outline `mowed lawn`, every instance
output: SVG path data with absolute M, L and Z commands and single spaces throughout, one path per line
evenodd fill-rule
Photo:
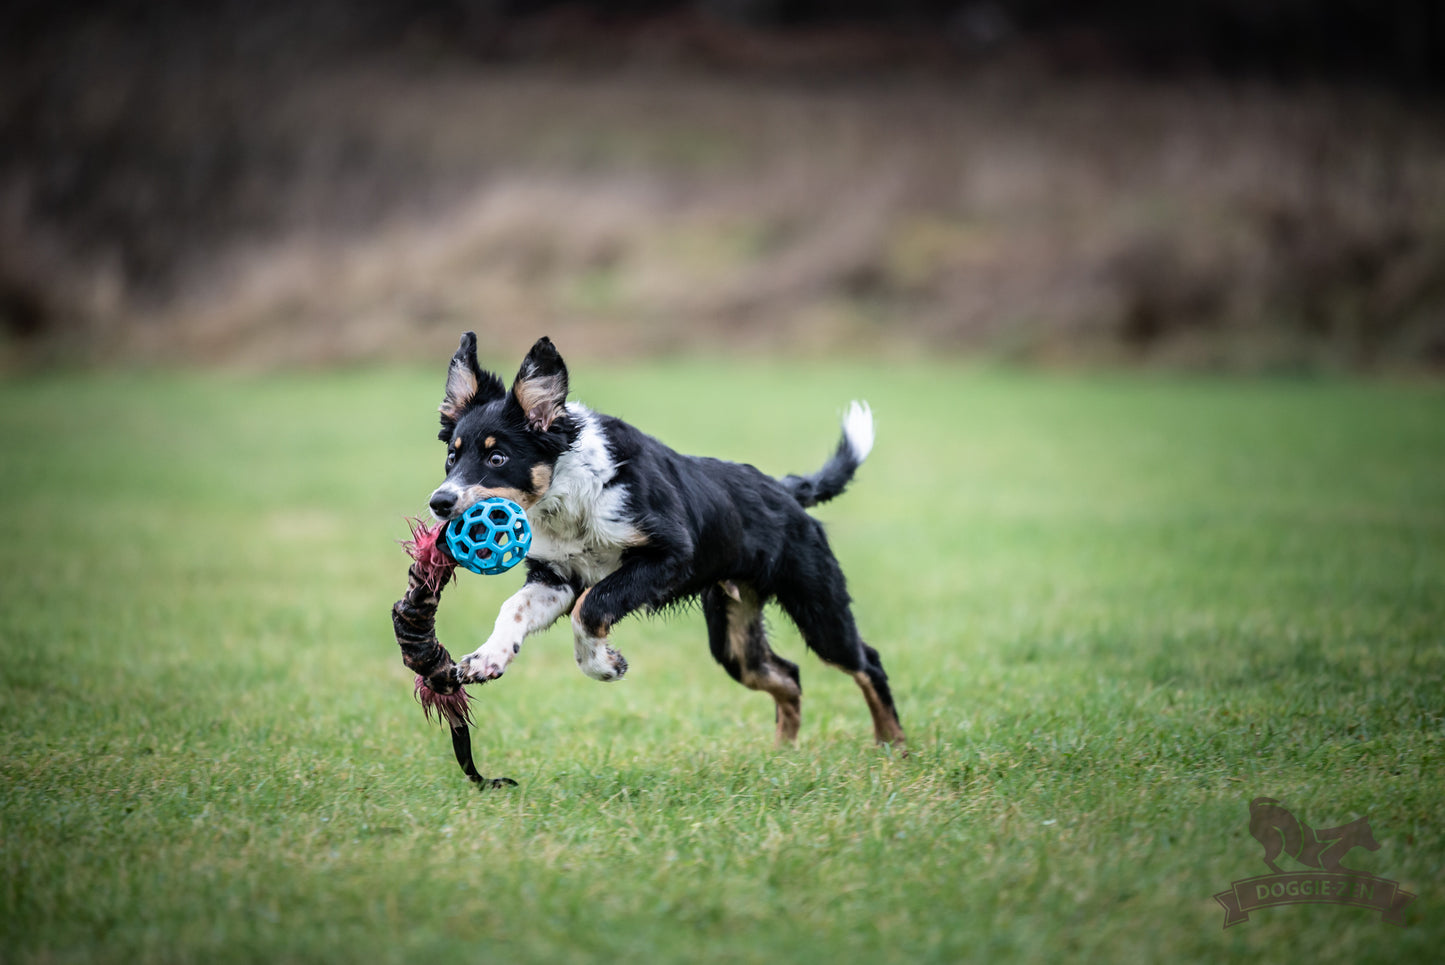
M 388 609 L 405 587 L 404 515 L 421 513 L 442 472 L 434 431 L 443 359 L 436 369 L 246 376 L 198 373 L 55 375 L 0 384 L 0 960 L 7 962 L 478 962 L 1425 961 L 1445 943 L 1445 391 L 1429 385 L 1011 373 L 933 364 L 662 362 L 622 367 L 573 358 L 575 397 L 631 420 L 680 449 L 749 461 L 771 473 L 812 472 L 830 451 L 847 400 L 866 397 L 877 414 L 879 444 L 849 493 L 820 510 L 848 575 L 863 633 L 882 652 L 911 742 L 906 759 L 872 747 L 867 708 L 852 681 L 815 660 L 776 613 L 775 648 L 803 666 L 804 722 L 797 748 L 775 750 L 771 699 L 738 686 L 710 659 L 699 613 L 624 621 L 613 638 L 632 666 L 624 681 L 600 685 L 576 671 L 565 625 L 530 640 L 503 680 L 476 690 L 478 766 L 520 786 L 479 793 L 457 771 L 445 733 L 424 720 L 392 637 Z M 1345 859 L 1418 895 L 1401 929 L 1368 909 L 1315 905 L 1266 909 L 1227 931 L 1213 894 L 1267 870 L 1248 826 L 1250 798 L 1274 796 L 1315 829 L 1367 817 L 1381 848 Z M 477 647 L 520 575 L 464 576 L 443 598 L 438 634 L 456 655 Z

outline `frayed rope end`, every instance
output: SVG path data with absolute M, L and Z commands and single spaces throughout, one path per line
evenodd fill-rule
M 449 694 L 441 694 L 431 688 L 422 676 L 417 675 L 415 679 L 414 692 L 423 709 L 428 720 L 436 719 L 440 723 L 444 723 L 453 728 L 471 725 L 469 696 L 463 687 Z
M 441 546 L 441 537 L 445 524 L 441 523 L 429 526 L 418 517 L 408 517 L 407 522 L 411 530 L 411 539 L 400 541 L 403 548 L 418 566 L 422 580 L 428 590 L 434 593 L 439 592 L 453 576 L 457 564 Z

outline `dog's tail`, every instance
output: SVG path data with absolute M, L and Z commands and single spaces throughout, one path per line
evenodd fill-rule
M 819 471 L 809 476 L 789 475 L 781 481 L 805 509 L 834 498 L 842 492 L 871 450 L 874 442 L 874 428 L 872 414 L 866 402 L 851 402 L 842 422 L 842 435 L 834 454 Z

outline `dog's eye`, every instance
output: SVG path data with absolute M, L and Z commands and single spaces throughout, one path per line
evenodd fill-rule
M 487 465 L 492 468 L 499 468 L 505 464 L 508 460 L 508 455 L 494 450 L 487 458 Z
M 457 452 L 454 448 L 448 451 L 445 464 L 447 469 L 451 469 L 457 461 Z

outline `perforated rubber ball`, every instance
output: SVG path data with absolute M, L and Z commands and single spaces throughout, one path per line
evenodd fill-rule
M 459 517 L 448 524 L 445 531 L 446 548 L 458 564 L 478 574 L 495 575 L 511 569 L 525 557 L 531 545 L 532 533 L 524 510 L 516 503 L 501 497 L 490 497 L 471 506 Z

